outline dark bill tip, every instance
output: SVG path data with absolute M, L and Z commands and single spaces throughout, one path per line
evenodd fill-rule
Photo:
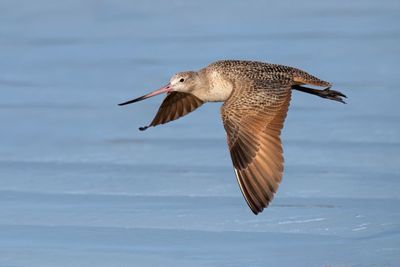
M 142 96 L 135 99 L 131 100 L 118 104 L 120 106 L 121 106 L 133 103 L 149 98 L 163 93 L 167 93 L 171 91 L 172 90 L 170 86 L 170 84 L 168 84 L 164 86 L 157 90 Z
M 134 103 L 145 99 L 147 98 L 144 96 L 131 100 L 121 103 L 117 104 L 120 106 L 121 106 Z

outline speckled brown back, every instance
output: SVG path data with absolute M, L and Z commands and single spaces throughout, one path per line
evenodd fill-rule
M 307 84 L 327 87 L 331 85 L 330 83 L 317 78 L 317 77 L 311 75 L 306 72 L 299 69 L 287 66 L 254 61 L 228 60 L 222 60 L 210 64 L 207 68 L 211 70 L 215 70 L 226 75 L 228 77 L 232 79 L 244 79 L 255 80 L 278 81 L 282 79 L 291 79 L 292 85 Z

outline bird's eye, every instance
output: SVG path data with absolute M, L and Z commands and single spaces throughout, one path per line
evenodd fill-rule
M 184 82 L 184 78 L 182 78 L 178 81 L 183 82 Z

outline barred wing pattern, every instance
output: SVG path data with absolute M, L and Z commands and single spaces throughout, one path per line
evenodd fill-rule
M 221 109 L 221 114 L 225 129 L 227 133 L 228 144 L 237 180 L 244 197 L 248 205 L 255 214 L 259 213 L 269 204 L 278 188 L 283 172 L 283 152 L 280 137 L 281 130 L 287 113 L 291 95 L 291 80 L 281 78 L 270 81 L 250 80 L 242 81 L 236 81 L 234 85 L 234 90 L 231 96 L 223 105 Z

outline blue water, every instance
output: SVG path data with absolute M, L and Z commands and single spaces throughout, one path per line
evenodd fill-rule
M 0 1 L 0 266 L 326 266 L 400 266 L 400 117 L 398 80 L 400 76 L 400 1 L 393 1 L 200 1 L 77 1 Z M 283 134 L 286 167 L 283 181 L 271 206 L 258 216 L 253 215 L 243 199 L 235 179 L 226 145 L 225 135 L 219 116 L 219 104 L 207 104 L 194 113 L 175 122 L 141 132 L 136 129 L 150 122 L 162 100 L 161 96 L 123 108 L 116 104 L 155 89 L 166 83 L 174 72 L 199 69 L 218 59 L 251 59 L 296 66 L 332 83 L 349 97 L 347 106 L 295 91 Z

